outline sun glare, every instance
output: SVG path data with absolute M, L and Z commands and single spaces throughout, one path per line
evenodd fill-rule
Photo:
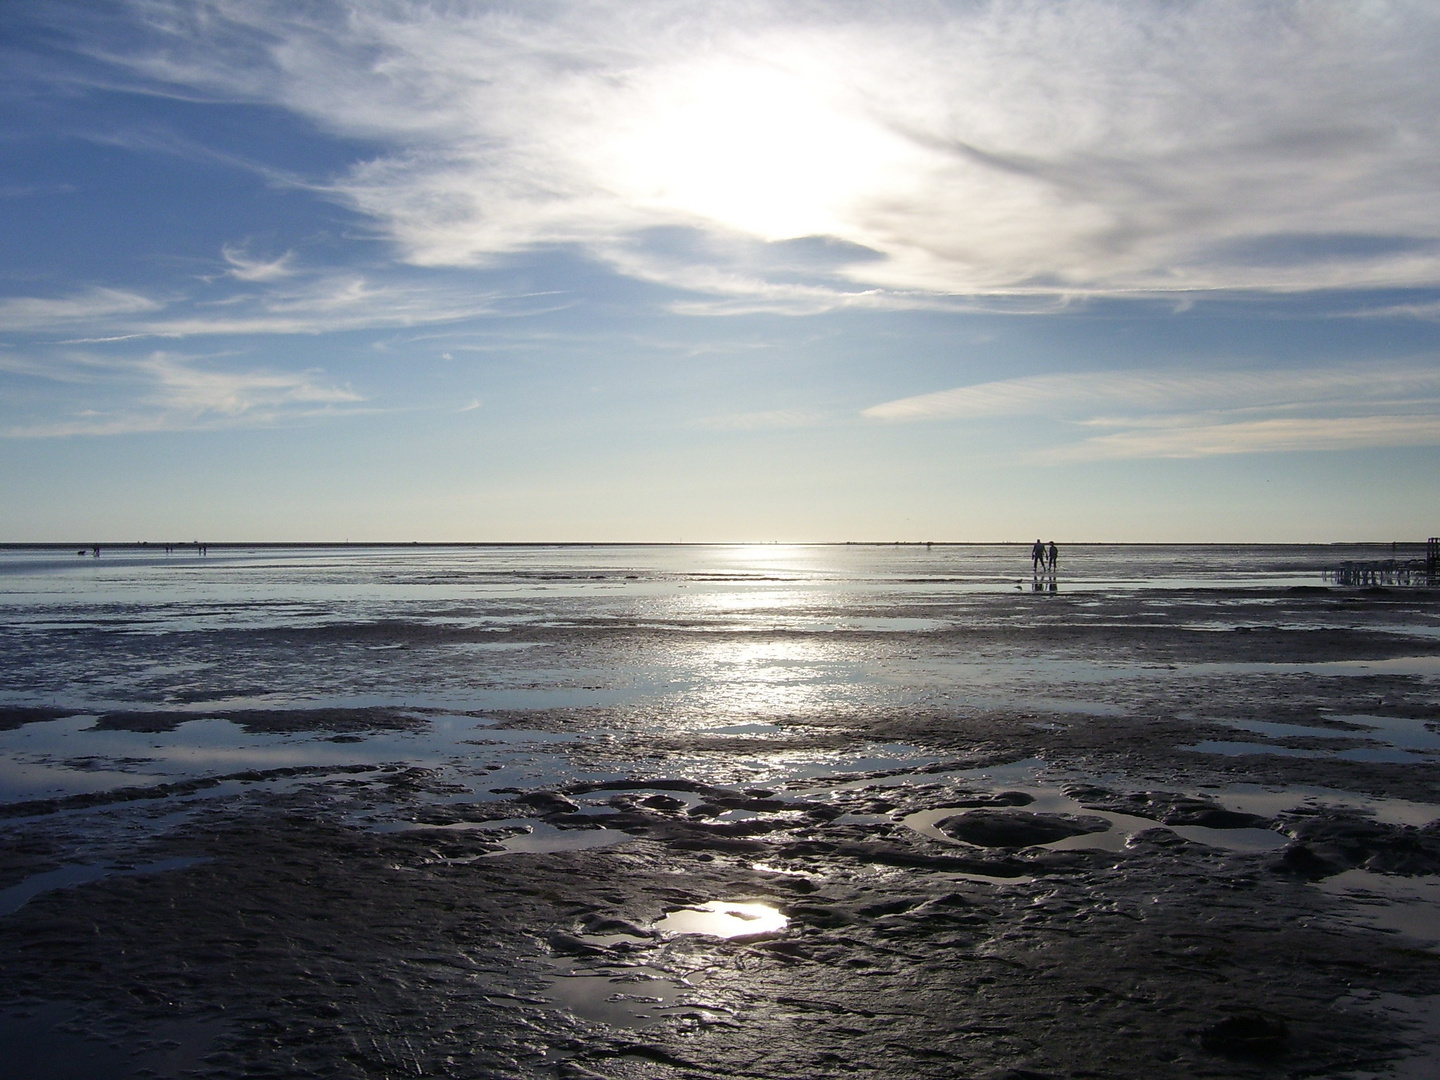
M 780 69 L 725 62 L 671 74 L 646 90 L 644 103 L 605 154 L 614 185 L 638 203 L 673 212 L 677 210 L 770 241 L 810 235 L 844 235 L 845 208 L 871 191 L 892 190 L 906 147 L 899 138 L 845 106 L 841 96 Z
M 771 543 L 751 543 L 735 545 L 724 550 L 725 554 L 736 564 L 749 568 L 756 566 L 777 566 L 792 563 L 804 553 L 805 549 L 802 545 Z

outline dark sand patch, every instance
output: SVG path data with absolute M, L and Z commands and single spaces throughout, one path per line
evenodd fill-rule
M 37 707 L 8 706 L 0 708 L 0 730 L 13 730 L 29 724 L 62 719 L 76 714 L 80 710 L 74 710 L 52 707 Z
M 221 707 L 212 711 L 140 710 L 106 712 L 95 722 L 98 729 L 140 732 L 170 732 L 187 722 L 203 719 L 224 719 L 236 724 L 249 733 L 360 732 L 414 729 L 426 721 L 425 711 L 405 708 L 371 707 L 353 708 L 229 709 Z
M 1110 822 L 1101 817 L 1037 813 L 1014 810 L 974 810 L 967 813 L 943 819 L 935 827 L 953 838 L 982 847 L 1016 849 L 1047 844 L 1074 836 L 1106 831 L 1110 828 Z

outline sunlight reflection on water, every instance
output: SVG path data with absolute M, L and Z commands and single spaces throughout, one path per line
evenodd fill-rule
M 675 935 L 703 935 L 727 939 L 779 932 L 785 928 L 789 921 L 783 913 L 766 904 L 751 902 L 709 901 L 701 904 L 672 911 L 655 923 L 653 928 L 661 933 Z

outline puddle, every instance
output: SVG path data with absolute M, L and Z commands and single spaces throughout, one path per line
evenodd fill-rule
M 1387 1021 L 1401 1021 L 1414 1041 L 1409 1053 L 1380 1072 L 1361 1070 L 1346 1073 L 1343 1080 L 1435 1080 L 1436 1062 L 1440 1057 L 1440 996 L 1430 995 L 1414 996 L 1358 990 L 1340 1003 L 1382 1016 Z
M 1225 756 L 1267 755 L 1377 763 L 1421 763 L 1432 759 L 1425 755 L 1401 749 L 1382 747 L 1357 748 L 1352 750 L 1325 750 L 1287 747 L 1268 744 L 1221 740 L 1205 740 L 1195 744 L 1177 747 L 1178 750 Z M 1326 731 L 1327 736 L 1334 737 L 1338 734 L 1342 737 L 1346 734 Z
M 689 981 L 646 967 L 636 967 L 613 973 L 570 972 L 555 977 L 544 995 L 554 1004 L 580 1018 L 613 1026 L 633 1028 L 647 1027 L 663 1020 L 667 1010 L 676 1007 L 682 994 L 695 989 Z
M 1216 829 L 1202 826 L 1164 825 L 1152 822 L 1152 827 L 1164 828 L 1192 842 L 1238 852 L 1254 852 L 1277 851 L 1286 847 L 1292 842 L 1292 838 L 1282 833 L 1266 828 Z
M 462 741 L 460 745 L 481 746 L 545 744 L 560 744 L 573 742 L 581 736 L 577 733 L 565 732 L 553 732 L 530 729 L 477 727 L 473 733 L 474 737 Z
M 416 733 L 408 731 L 367 732 L 358 742 L 335 743 L 332 731 L 253 733 L 228 719 L 209 717 L 187 718 L 169 730 L 151 732 L 100 728 L 94 715 L 78 715 L 0 733 L 0 803 L 89 793 L 250 770 L 367 764 L 402 759 L 421 766 L 435 760 L 426 755 Z M 86 769 L 72 767 L 77 760 L 87 763 Z
M 1405 877 L 1378 874 L 1361 869 L 1352 869 L 1316 883 L 1315 887 L 1348 901 L 1347 921 L 1394 933 L 1440 952 L 1440 875 Z
M 1363 714 L 1336 714 L 1326 718 L 1359 726 L 1364 730 L 1342 729 L 1240 719 L 1226 721 L 1231 727 L 1275 738 L 1300 737 L 1331 739 L 1354 739 L 1382 743 L 1396 750 L 1407 751 L 1440 750 L 1440 732 L 1427 728 L 1427 721 L 1416 718 L 1392 717 Z M 1344 756 L 1347 751 L 1313 751 L 1325 756 Z
M 1440 818 L 1440 805 L 1417 803 L 1406 800 L 1381 798 L 1318 787 L 1295 787 L 1277 791 L 1255 785 L 1241 784 L 1217 789 L 1207 789 L 1201 793 L 1214 796 L 1228 809 L 1272 818 L 1284 812 L 1300 808 L 1347 807 L 1362 810 L 1381 823 L 1422 827 Z
M 527 819 L 513 819 L 505 821 L 488 823 L 489 827 L 520 826 L 527 830 L 514 833 L 500 840 L 505 851 L 491 853 L 487 858 L 514 853 L 544 853 L 583 850 L 631 842 L 634 837 L 620 830 L 600 828 L 590 829 L 560 829 L 543 822 Z
M 1378 716 L 1366 714 L 1333 715 L 1331 719 L 1362 725 L 1369 729 L 1362 737 L 1380 739 L 1394 747 L 1415 750 L 1440 750 L 1440 732 L 1427 726 L 1427 721 L 1416 718 Z
M 1091 818 L 1103 818 L 1111 823 L 1108 830 L 1066 837 L 1045 843 L 1026 845 L 1051 850 L 1095 850 L 1122 851 L 1131 835 L 1144 829 L 1157 827 L 1156 822 L 1129 816 L 1085 810 L 1080 804 L 1057 793 L 1039 789 L 1028 789 L 1025 793 L 1036 796 L 1035 801 L 1022 807 L 1013 808 L 1028 814 L 1063 814 Z M 973 848 L 977 846 L 949 836 L 938 827 L 940 822 L 989 807 L 961 806 L 946 806 L 917 812 L 902 818 L 902 824 L 927 838 L 954 846 Z
M 1165 825 L 1152 819 L 1089 808 L 1050 787 L 1024 786 L 1005 790 L 1019 791 L 1034 800 L 1024 805 L 1007 808 L 1038 815 L 1064 815 L 1077 818 L 1104 819 L 1110 826 L 1103 831 L 1083 833 L 1044 843 L 1029 845 L 1055 851 L 1082 850 L 1123 851 L 1134 834 L 1153 829 L 1166 829 L 1192 842 L 1232 851 L 1251 852 L 1279 850 L 1292 842 L 1289 836 L 1264 828 L 1220 829 L 1190 825 Z M 971 805 L 933 808 L 911 814 L 902 819 L 903 824 L 928 838 L 952 845 L 974 847 L 946 834 L 937 825 L 947 819 L 990 808 Z
M 401 821 L 363 822 L 374 831 L 384 833 L 425 831 L 438 833 L 453 832 L 491 834 L 485 837 L 504 849 L 457 860 L 468 861 L 476 857 L 485 858 L 517 853 L 544 853 L 585 850 L 630 842 L 636 838 L 620 830 L 603 828 L 560 828 L 540 820 L 529 818 L 509 818 L 496 820 L 431 824 Z
M 1337 661 L 1298 665 L 1319 672 L 1333 672 L 1338 674 L 1371 673 L 1429 676 L 1440 676 L 1440 655 L 1421 655 L 1380 660 L 1359 660 Z
M 196 857 L 177 857 L 132 867 L 116 867 L 106 864 L 72 865 L 32 876 L 13 886 L 0 890 L 0 917 L 7 916 L 19 910 L 35 897 L 58 889 L 75 887 L 113 876 L 129 876 L 156 873 L 187 868 L 205 861 Z
M 116 788 L 159 784 L 165 781 L 165 776 L 101 767 L 80 769 L 65 765 L 10 757 L 0 759 L 0 804 L 112 790 Z
M 785 929 L 789 921 L 785 915 L 773 907 L 757 902 L 709 901 L 701 904 L 672 911 L 655 923 L 653 928 L 661 933 L 675 935 L 703 935 L 727 939 L 774 933 Z

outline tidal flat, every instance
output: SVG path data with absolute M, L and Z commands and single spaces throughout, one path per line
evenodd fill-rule
M 888 1077 L 947 1078 L 1432 1077 L 1440 1051 L 1440 592 L 1329 587 L 1321 574 L 1342 560 L 1390 555 L 1358 548 L 1065 546 L 1055 579 L 1033 577 L 1025 545 L 240 549 L 211 546 L 210 554 L 0 552 L 0 1077 Z

